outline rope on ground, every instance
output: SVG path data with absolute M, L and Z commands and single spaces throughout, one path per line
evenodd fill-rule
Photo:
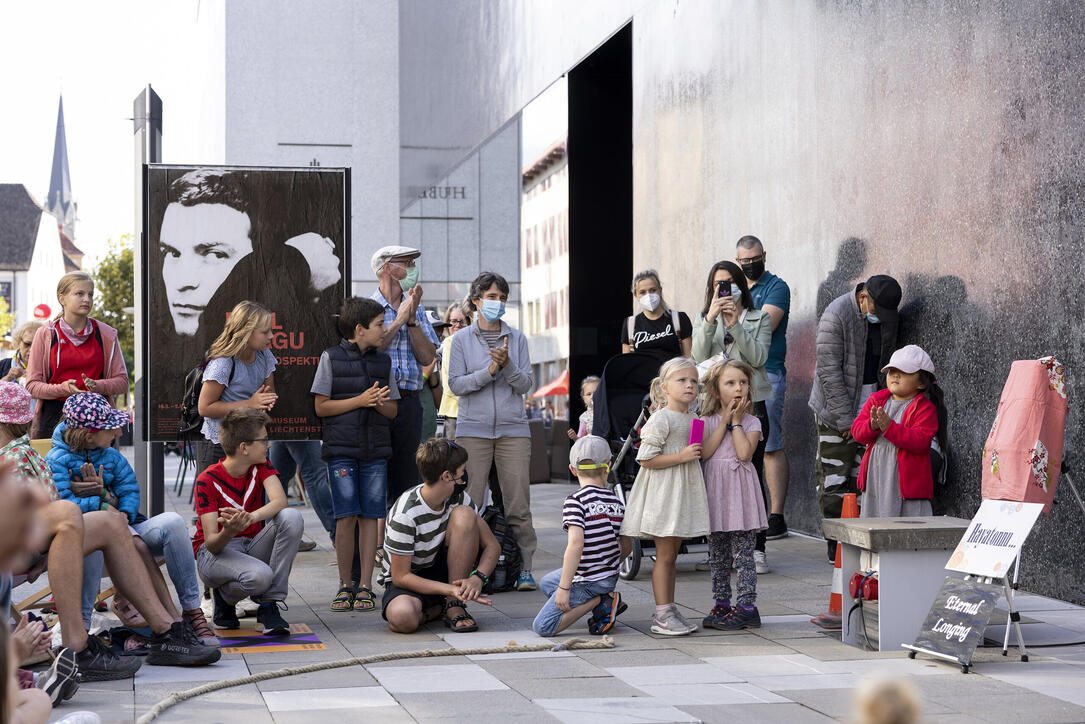
M 408 652 L 383 654 L 324 662 L 257 673 L 242 677 L 209 683 L 181 692 L 174 692 L 156 704 L 145 714 L 137 720 L 137 724 L 148 724 L 174 705 L 201 695 L 228 688 L 290 676 L 352 666 L 405 659 L 438 657 L 573 650 L 578 649 L 607 649 L 615 647 L 610 635 L 597 639 L 571 638 L 555 644 L 515 645 L 469 649 L 430 649 Z

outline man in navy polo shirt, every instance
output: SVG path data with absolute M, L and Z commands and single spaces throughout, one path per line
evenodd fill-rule
M 770 497 L 770 512 L 765 537 L 770 540 L 787 537 L 788 529 L 783 515 L 789 481 L 789 465 L 782 443 L 782 416 L 786 386 L 786 335 L 790 305 L 790 290 L 786 282 L 766 270 L 766 255 L 761 241 L 755 236 L 747 235 L 738 239 L 735 262 L 741 267 L 746 278 L 755 308 L 764 310 L 770 316 L 772 329 L 771 345 L 765 367 L 774 395 L 767 402 L 770 425 L 765 447 L 764 470 Z

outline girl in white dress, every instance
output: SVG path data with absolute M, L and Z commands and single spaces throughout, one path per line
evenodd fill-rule
M 656 555 L 652 578 L 656 606 L 651 631 L 666 635 L 685 635 L 697 630 L 697 626 L 684 618 L 674 604 L 675 563 L 683 539 L 707 535 L 710 530 L 706 491 L 700 464 L 702 444 L 689 444 L 690 426 L 693 416 L 688 410 L 699 394 L 698 372 L 692 359 L 678 357 L 664 363 L 652 385 L 653 398 L 665 400 L 665 406 L 653 413 L 641 430 L 641 444 L 637 457 L 640 469 L 628 499 L 621 535 L 654 539 Z

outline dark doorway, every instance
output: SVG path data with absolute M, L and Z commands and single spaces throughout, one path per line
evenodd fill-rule
M 607 359 L 621 352 L 620 326 L 630 312 L 633 245 L 632 89 L 632 24 L 628 24 L 568 72 L 569 243 L 570 375 L 570 422 L 575 421 L 584 408 L 579 395 L 579 382 L 587 375 L 600 374 Z

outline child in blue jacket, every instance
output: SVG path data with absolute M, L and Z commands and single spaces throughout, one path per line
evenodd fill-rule
M 134 471 L 121 453 L 110 445 L 129 421 L 127 412 L 114 409 L 102 395 L 95 393 L 82 393 L 70 396 L 63 406 L 63 422 L 55 429 L 52 439 L 53 446 L 46 457 L 60 498 L 76 503 L 84 513 L 101 510 L 112 510 L 124 515 L 134 536 L 136 548 L 144 559 L 161 602 L 175 620 L 186 622 L 205 645 L 217 646 L 218 642 L 202 612 L 199 586 L 187 526 L 179 514 L 166 512 L 149 519 L 139 512 L 140 498 L 139 484 Z M 83 618 L 88 625 L 104 565 L 102 553 L 94 553 L 85 560 L 83 586 Z M 179 597 L 182 611 L 178 613 L 154 558 L 159 555 L 165 556 L 167 569 Z M 115 598 L 117 612 L 126 624 L 139 626 L 142 622 L 133 608 L 117 594 Z

